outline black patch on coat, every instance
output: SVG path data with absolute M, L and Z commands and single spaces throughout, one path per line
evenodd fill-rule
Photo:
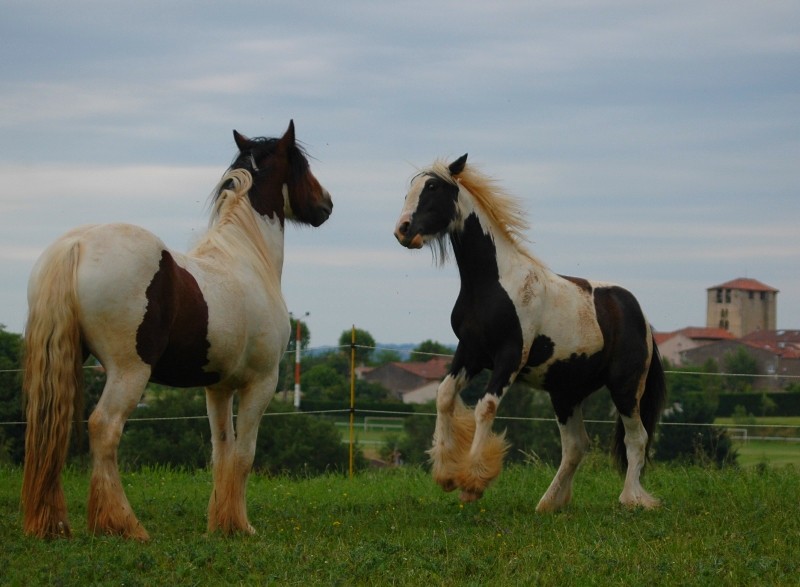
M 464 367 L 470 379 L 483 369 L 491 369 L 492 373 L 486 392 L 500 397 L 509 383 L 511 376 L 518 370 L 522 349 L 522 333 L 515 307 L 508 294 L 500 284 L 495 245 L 491 237 L 484 233 L 477 216 L 472 214 L 465 219 L 463 232 L 451 233 L 451 243 L 460 274 L 461 288 L 451 315 L 451 326 L 460 341 L 450 371 L 455 375 Z
M 136 332 L 136 348 L 141 360 L 152 367 L 151 381 L 177 387 L 204 386 L 219 382 L 220 374 L 203 371 L 208 362 L 208 306 L 195 279 L 188 271 L 177 265 L 169 252 L 165 250 L 162 254 L 158 269 L 146 290 L 147 306 L 144 317 Z
M 536 367 L 545 363 L 553 356 L 555 345 L 551 338 L 545 335 L 541 334 L 536 336 L 531 346 L 526 364 L 527 367 Z

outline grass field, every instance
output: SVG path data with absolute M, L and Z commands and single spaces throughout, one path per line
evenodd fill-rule
M 573 503 L 561 514 L 537 515 L 534 507 L 555 471 L 543 465 L 508 468 L 479 503 L 460 505 L 455 494 L 442 493 L 422 470 L 410 468 L 364 472 L 353 478 L 329 476 L 298 480 L 252 476 L 249 488 L 249 517 L 260 533 L 253 537 L 205 536 L 205 510 L 211 486 L 210 473 L 155 470 L 123 475 L 123 481 L 134 508 L 153 538 L 149 544 L 138 544 L 111 537 L 93 537 L 86 532 L 85 516 L 88 475 L 71 469 L 64 476 L 74 535 L 72 540 L 40 541 L 22 536 L 18 501 L 22 471 L 0 467 L 0 585 L 15 585 L 449 585 L 796 585 L 800 574 L 800 469 L 793 467 L 716 470 L 657 465 L 645 476 L 645 486 L 664 500 L 663 507 L 655 511 L 629 511 L 616 504 L 622 480 L 600 455 L 591 455 L 577 476 Z

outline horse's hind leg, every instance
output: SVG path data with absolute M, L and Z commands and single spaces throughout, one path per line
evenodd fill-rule
M 627 459 L 627 468 L 623 491 L 619 498 L 620 503 L 629 507 L 641 506 L 647 509 L 651 509 L 659 506 L 661 502 L 642 488 L 640 481 L 640 476 L 646 460 L 646 451 L 648 435 L 638 415 L 630 418 L 620 414 L 625 430 L 624 440 Z
M 562 446 L 562 459 L 558 470 L 548 489 L 540 500 L 536 508 L 537 512 L 550 512 L 559 510 L 570 502 L 572 495 L 572 484 L 575 473 L 590 445 L 589 439 L 584 426 L 582 411 L 582 405 L 574 406 L 572 414 L 564 424 L 558 423 Z
M 456 479 L 473 439 L 475 427 L 475 420 L 473 415 L 462 402 L 459 393 L 465 384 L 465 377 L 462 373 L 457 376 L 450 374 L 442 382 L 437 391 L 437 417 L 432 446 L 428 453 L 431 458 L 433 479 L 446 491 L 453 491 L 457 486 Z
M 89 419 L 89 434 L 93 465 L 88 502 L 88 529 L 97 534 L 110 534 L 145 541 L 150 537 L 134 514 L 123 489 L 117 463 L 117 450 L 125 422 L 141 397 L 150 375 L 149 367 L 143 365 L 123 373 L 115 369 L 109 370 L 105 387 L 101 398 Z

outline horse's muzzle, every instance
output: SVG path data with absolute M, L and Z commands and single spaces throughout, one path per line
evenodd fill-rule
M 326 192 L 324 199 L 316 206 L 311 224 L 313 227 L 317 227 L 323 224 L 329 218 L 332 213 L 333 207 L 333 203 L 330 195 Z
M 406 221 L 399 223 L 394 233 L 394 235 L 400 244 L 408 248 L 417 249 L 422 248 L 424 241 L 421 234 L 416 234 L 412 236 L 409 232 L 410 222 Z

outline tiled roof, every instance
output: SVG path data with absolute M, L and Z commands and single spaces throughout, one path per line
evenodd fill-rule
M 699 327 L 687 327 L 674 332 L 677 334 L 682 334 L 688 338 L 692 339 L 715 340 L 732 340 L 736 338 L 733 334 L 726 330 L 721 328 Z
M 742 337 L 742 340 L 746 341 L 755 342 L 793 343 L 800 343 L 800 330 L 777 329 L 779 330 L 759 330 L 749 333 Z
M 653 334 L 656 344 L 656 345 L 660 345 L 667 341 L 676 335 L 676 332 L 654 332 Z
M 707 288 L 707 290 L 724 289 L 731 289 L 751 291 L 777 292 L 780 291 L 757 280 L 749 278 L 738 278 L 722 284 Z
M 394 363 L 394 365 L 422 378 L 436 380 L 444 378 L 447 374 L 447 368 L 452 359 L 441 357 L 435 357 L 427 362 L 400 362 Z
M 741 338 L 741 341 L 752 347 L 764 349 L 779 355 L 784 358 L 790 358 L 795 359 L 800 358 L 800 330 L 761 330 L 750 333 Z

